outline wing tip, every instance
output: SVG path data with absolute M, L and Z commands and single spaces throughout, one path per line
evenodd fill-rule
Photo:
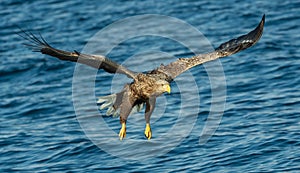
M 254 43 L 256 43 L 261 37 L 262 36 L 265 23 L 265 15 L 264 13 L 260 22 L 256 28 L 248 34 L 246 34 L 253 38 Z
M 260 28 L 263 28 L 265 23 L 265 14 L 263 14 L 262 18 L 259 24 Z
M 20 31 L 15 33 L 20 36 L 20 37 L 24 39 L 29 43 L 23 43 L 23 44 L 31 49 L 35 52 L 42 52 L 42 49 L 46 47 L 52 48 L 51 47 L 42 36 L 39 32 L 39 36 L 37 36 L 30 31 L 29 30 L 25 30 L 18 26 L 17 26 L 19 30 Z
M 216 51 L 223 52 L 224 56 L 227 56 L 236 53 L 240 51 L 248 48 L 252 46 L 257 43 L 260 39 L 263 33 L 264 26 L 265 22 L 265 13 L 262 17 L 262 18 L 258 25 L 253 30 L 246 34 L 239 37 L 226 42 L 221 44 L 216 50 Z
M 265 14 L 264 12 L 262 19 L 263 22 L 265 22 Z

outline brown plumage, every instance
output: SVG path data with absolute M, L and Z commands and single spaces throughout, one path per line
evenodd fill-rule
M 23 31 L 18 35 L 31 42 L 28 44 L 24 44 L 33 49 L 33 51 L 37 51 L 57 58 L 63 60 L 81 63 L 98 69 L 102 69 L 110 73 L 118 73 L 126 75 L 128 77 L 133 79 L 133 83 L 126 84 L 121 92 L 107 96 L 100 97 L 97 103 L 101 103 L 100 109 L 108 108 L 107 115 L 120 116 L 120 122 L 122 125 L 119 136 L 122 141 L 126 134 L 126 122 L 129 115 L 133 108 L 140 109 L 144 104 L 146 105 L 145 112 L 145 118 L 146 122 L 145 135 L 149 140 L 152 136 L 150 125 L 150 117 L 155 107 L 156 97 L 157 97 L 166 92 L 170 93 L 170 87 L 169 83 L 175 78 L 182 73 L 193 67 L 204 63 L 210 61 L 233 54 L 252 46 L 259 40 L 262 34 L 265 21 L 265 14 L 258 26 L 252 31 L 247 34 L 231 40 L 222 44 L 214 51 L 209 53 L 197 55 L 190 58 L 181 58 L 167 65 L 162 65 L 156 69 L 146 73 L 142 73 L 134 72 L 115 62 L 102 55 L 91 55 L 80 53 L 76 51 L 72 52 L 65 51 L 54 48 L 47 43 L 41 36 L 39 38 L 27 31 Z

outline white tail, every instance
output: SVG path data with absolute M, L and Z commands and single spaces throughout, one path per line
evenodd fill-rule
M 98 98 L 97 104 L 100 104 L 99 108 L 100 110 L 107 109 L 106 114 L 108 116 L 118 117 L 120 113 L 118 108 L 116 109 L 115 110 L 114 103 L 116 102 L 117 94 L 110 94 L 112 95 L 103 96 Z M 138 104 L 133 107 L 132 113 L 139 112 L 143 109 L 144 103 L 140 103 L 142 104 Z
M 98 98 L 97 104 L 101 104 L 102 105 L 98 108 L 101 110 L 108 108 L 106 112 L 106 115 L 109 116 L 118 117 L 119 115 L 119 111 L 114 108 L 113 106 L 116 100 L 117 95 L 115 94 L 110 94 L 112 95 L 103 96 Z

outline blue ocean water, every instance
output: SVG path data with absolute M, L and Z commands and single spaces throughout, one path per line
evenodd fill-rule
M 178 0 L 166 1 L 59 1 L 55 0 L 45 1 L 29 1 L 7 0 L 0 2 L 0 44 L 1 61 L 0 66 L 1 97 L 0 136 L 0 172 L 20 171 L 39 172 L 113 172 L 117 171 L 136 172 L 146 172 L 152 170 L 158 172 L 298 172 L 300 168 L 300 80 L 299 76 L 300 68 L 300 12 L 300 1 L 248 1 L 242 2 L 234 0 L 220 1 L 190 1 L 186 2 Z M 175 138 L 177 131 L 169 131 L 178 119 L 179 109 L 182 105 L 181 100 L 180 86 L 173 84 L 173 94 L 162 97 L 159 107 L 166 107 L 161 117 L 153 117 L 153 141 L 148 141 L 143 138 L 144 123 L 142 113 L 137 116 L 132 116 L 128 128 L 128 133 L 124 141 L 111 144 L 112 147 L 118 146 L 120 156 L 133 148 L 127 145 L 129 140 L 145 141 L 145 146 L 139 146 L 136 150 L 143 150 L 149 159 L 134 160 L 135 150 L 129 151 L 134 155 L 127 158 L 112 154 L 97 144 L 87 134 L 74 106 L 74 71 L 76 67 L 75 63 L 64 62 L 31 51 L 23 45 L 26 41 L 17 35 L 18 26 L 41 33 L 46 40 L 57 48 L 68 50 L 86 50 L 84 47 L 98 31 L 117 21 L 129 17 L 145 14 L 158 14 L 177 18 L 195 27 L 216 47 L 224 41 L 248 32 L 255 27 L 264 13 L 266 14 L 266 23 L 263 37 L 254 47 L 219 61 L 223 69 L 215 67 L 216 63 L 210 63 L 206 66 L 200 66 L 188 71 L 194 77 L 200 99 L 200 105 L 183 106 L 180 110 L 188 112 L 187 121 L 196 118 L 192 128 L 175 147 L 160 155 L 154 156 L 150 144 L 159 145 L 156 141 L 162 133 Z M 146 36 L 123 41 L 109 53 L 109 57 L 118 62 L 123 63 L 134 70 L 145 71 L 169 61 L 168 56 L 185 57 L 193 55 L 190 50 L 176 42 L 169 39 L 152 36 Z M 214 111 L 212 107 L 212 86 L 207 69 L 220 70 L 224 73 L 226 81 L 226 101 L 221 121 L 212 137 L 205 144 L 199 144 L 199 138 L 205 124 L 210 119 L 209 113 Z M 127 79 L 98 71 L 95 90 L 96 95 L 107 95 L 119 90 Z M 117 135 L 120 126 L 117 118 L 103 117 L 104 122 L 116 133 L 112 138 L 118 139 Z M 144 51 L 150 48 L 157 51 L 153 59 Z M 87 112 L 96 105 L 86 104 L 80 111 Z M 98 121 L 101 111 L 98 116 L 91 115 L 88 119 Z M 189 82 L 188 78 L 179 78 L 178 82 Z M 120 35 L 107 35 L 107 41 Z M 116 32 L 123 33 L 125 28 L 117 28 Z M 98 52 L 107 45 L 99 44 Z M 194 35 L 186 35 L 187 39 L 192 39 Z M 115 88 L 111 88 L 111 83 L 116 83 Z M 191 113 L 198 108 L 196 115 Z M 109 143 L 114 141 L 99 141 Z

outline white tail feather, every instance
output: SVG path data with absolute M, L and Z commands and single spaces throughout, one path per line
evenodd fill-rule
M 118 117 L 119 115 L 119 111 L 114 108 L 113 106 L 116 100 L 116 96 L 118 95 L 115 94 L 111 94 L 111 95 L 99 97 L 97 103 L 97 104 L 101 104 L 102 105 L 98 108 L 101 110 L 108 108 L 106 114 L 108 116 Z
M 109 116 L 118 117 L 120 113 L 118 109 L 116 110 L 113 106 L 116 100 L 117 94 L 110 94 L 112 95 L 103 96 L 98 98 L 97 103 L 102 105 L 99 107 L 100 110 L 107 109 L 106 114 L 106 116 Z M 133 107 L 132 113 L 139 112 L 143 109 L 144 103 L 140 103 L 142 104 L 138 104 Z
M 143 109 L 144 105 L 144 103 L 140 103 L 142 104 L 138 104 L 133 107 L 132 113 L 139 112 Z

